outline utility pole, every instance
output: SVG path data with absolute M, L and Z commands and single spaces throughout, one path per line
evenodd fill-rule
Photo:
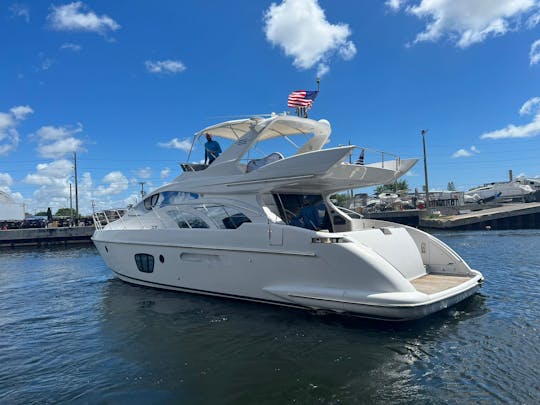
M 426 150 L 425 135 L 427 134 L 427 130 L 422 128 L 421 132 L 423 144 L 424 160 L 424 164 L 425 184 L 425 192 L 426 200 L 425 204 L 426 208 L 429 208 L 429 189 L 428 180 L 427 159 Z
M 70 226 L 73 226 L 73 206 L 72 201 L 73 203 L 72 196 L 72 185 L 71 183 L 69 184 L 70 188 Z
M 79 208 L 78 191 L 78 187 L 77 166 L 77 157 L 76 152 L 73 152 L 74 160 L 74 170 L 75 190 L 75 202 L 76 206 L 75 211 L 75 221 L 76 225 L 78 225 L 79 213 Z
M 141 197 L 143 200 L 145 195 L 144 186 L 145 182 L 142 181 L 138 183 L 141 185 Z

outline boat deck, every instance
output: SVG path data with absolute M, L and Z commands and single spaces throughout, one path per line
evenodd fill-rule
M 427 274 L 423 276 L 411 281 L 411 284 L 415 287 L 417 291 L 427 294 L 434 294 L 459 285 L 473 278 L 473 276 L 458 276 L 439 274 Z

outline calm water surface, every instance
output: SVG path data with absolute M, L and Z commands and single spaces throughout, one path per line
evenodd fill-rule
M 423 320 L 399 324 L 312 315 L 306 312 L 132 286 L 115 278 L 92 246 L 52 249 L 40 248 L 0 250 L 0 403 L 15 404 L 62 402 L 79 403 L 205 403 L 287 404 L 391 402 L 408 403 L 538 403 L 540 399 L 540 230 L 442 233 L 436 234 L 460 253 L 472 267 L 482 271 L 487 281 L 480 293 L 457 306 Z

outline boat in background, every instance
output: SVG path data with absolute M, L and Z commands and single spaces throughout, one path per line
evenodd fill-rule
M 482 186 L 476 187 L 465 192 L 465 202 L 486 202 L 494 200 L 498 202 L 530 202 L 535 200 L 535 190 L 529 185 L 521 184 L 516 178 L 516 181 L 502 182 L 496 182 L 485 184 Z
M 170 183 L 155 190 L 115 221 L 110 220 L 107 212 L 94 214 L 96 230 L 92 238 L 101 256 L 120 279 L 138 285 L 287 306 L 311 310 L 389 320 L 407 320 L 419 318 L 448 307 L 474 294 L 480 287 L 483 278 L 481 273 L 473 269 L 453 250 L 434 236 L 414 228 L 394 223 L 364 218 L 356 212 L 334 205 L 329 196 L 344 190 L 394 182 L 414 165 L 418 159 L 406 159 L 384 152 L 370 155 L 361 147 L 362 161 L 349 164 L 349 156 L 360 148 L 353 145 L 323 149 L 330 137 L 331 127 L 328 121 L 281 115 L 272 115 L 224 122 L 204 129 L 194 135 L 194 144 L 207 134 L 233 142 L 210 166 L 190 163 L 182 164 L 184 172 Z M 253 156 L 263 143 L 273 145 L 279 139 L 294 145 L 294 152 L 288 155 L 282 151 Z M 381 160 L 368 163 L 373 156 L 381 156 Z M 306 141 L 297 146 L 293 139 Z

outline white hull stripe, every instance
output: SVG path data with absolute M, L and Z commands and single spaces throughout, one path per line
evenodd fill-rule
M 150 246 L 169 247 L 185 249 L 198 249 L 205 250 L 224 251 L 247 252 L 251 253 L 272 254 L 287 255 L 311 257 L 315 257 L 317 256 L 315 252 L 287 251 L 282 251 L 267 249 L 248 248 L 226 247 L 215 247 L 200 245 L 184 245 L 161 243 L 154 242 L 150 243 L 146 242 L 126 241 L 110 241 L 92 238 L 93 241 L 102 243 L 111 244 L 137 245 L 144 246 Z

